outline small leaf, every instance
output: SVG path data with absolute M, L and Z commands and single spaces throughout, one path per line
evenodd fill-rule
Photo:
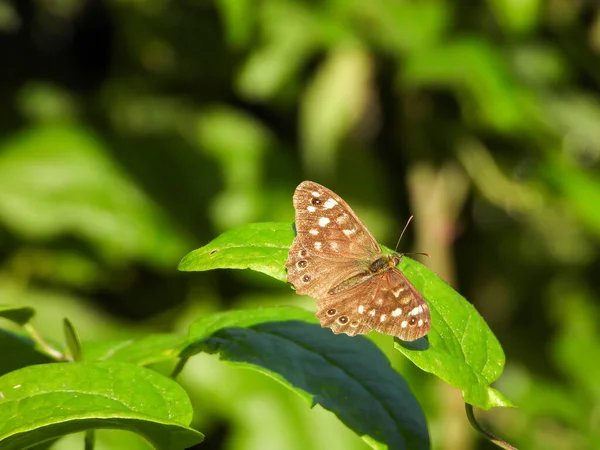
M 292 225 L 285 223 L 253 223 L 225 232 L 205 246 L 193 251 L 184 257 L 177 268 L 182 271 L 204 271 L 221 268 L 240 269 L 250 269 L 267 274 L 281 281 L 286 281 L 285 263 L 289 249 L 294 237 L 294 233 Z
M 13 322 L 18 325 L 22 326 L 30 321 L 35 314 L 34 308 L 12 305 L 0 305 L 0 317 L 4 318 Z
M 204 436 L 187 426 L 192 418 L 193 412 L 188 396 L 178 384 L 150 370 L 129 364 L 110 362 L 81 363 L 57 363 L 25 367 L 0 377 L 0 440 L 3 450 L 18 450 L 72 433 L 95 428 L 112 428 L 133 431 L 143 436 L 158 449 L 178 450 L 201 442 Z
M 72 322 L 65 318 L 63 321 L 63 327 L 65 336 L 65 340 L 69 349 L 73 361 L 82 361 L 81 341 L 79 335 Z
M 352 338 L 344 335 L 336 335 L 318 325 L 295 321 L 261 323 L 247 328 L 227 328 L 219 330 L 196 344 L 209 353 L 219 353 L 222 359 L 265 373 L 299 394 L 313 405 L 318 403 L 338 416 L 340 420 L 361 437 L 374 449 L 429 449 L 429 439 L 424 414 L 402 377 L 392 369 L 385 355 L 369 340 L 361 336 Z M 240 314 L 237 310 L 232 316 Z
M 412 343 L 407 343 L 397 340 L 395 347 L 420 368 L 425 371 L 434 374 L 451 385 L 462 390 L 464 400 L 471 405 L 485 409 L 503 406 L 512 406 L 511 402 L 489 385 L 501 375 L 504 366 L 505 358 L 503 351 L 497 339 L 474 307 L 442 280 L 421 264 L 404 256 L 399 266 L 402 271 L 427 300 L 430 307 L 432 324 L 431 329 L 426 337 Z

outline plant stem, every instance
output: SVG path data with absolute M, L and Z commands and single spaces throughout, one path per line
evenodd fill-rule
M 465 410 L 470 423 L 475 429 L 493 443 L 500 447 L 504 449 L 511 450 L 517 450 L 517 448 L 511 445 L 505 441 L 497 437 L 491 433 L 480 426 L 476 420 L 474 415 L 473 406 L 465 402 Z

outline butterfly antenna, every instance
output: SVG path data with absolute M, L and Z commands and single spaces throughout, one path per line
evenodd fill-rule
M 407 228 L 414 216 L 412 214 L 408 219 L 402 231 L 396 246 L 395 249 L 395 251 L 397 251 L 402 238 Z
M 396 246 L 395 252 L 396 251 L 397 253 L 398 247 L 405 232 L 407 228 L 414 216 L 412 214 L 407 221 L 402 231 Z M 431 256 L 427 253 L 424 253 L 419 252 L 415 253 L 404 253 L 402 254 L 409 255 L 418 255 Z

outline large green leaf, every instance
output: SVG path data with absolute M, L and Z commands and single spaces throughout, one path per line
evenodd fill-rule
M 392 369 L 388 360 L 372 342 L 362 337 L 351 338 L 343 335 L 335 335 L 328 330 L 303 320 L 315 321 L 314 316 L 302 310 L 293 308 L 265 308 L 258 310 L 232 311 L 217 315 L 215 320 L 202 319 L 192 327 L 190 335 L 203 338 L 192 343 L 186 352 L 187 356 L 202 351 L 220 354 L 221 358 L 244 367 L 255 369 L 272 377 L 297 393 L 312 405 L 317 403 L 336 414 L 341 421 L 376 449 L 429 449 L 429 440 L 424 414 L 402 377 Z M 272 318 L 284 316 L 288 321 L 268 321 Z M 304 321 L 292 320 L 295 316 Z
M 511 402 L 489 385 L 501 375 L 505 360 L 503 351 L 496 338 L 474 307 L 442 280 L 423 266 L 407 257 L 403 257 L 400 268 L 426 298 L 431 308 L 432 328 L 427 338 L 408 344 L 396 345 L 401 352 L 423 370 L 434 374 L 450 384 L 462 390 L 465 401 L 475 406 L 486 409 L 497 406 L 511 406 Z M 187 255 L 179 265 L 182 270 L 208 270 L 218 268 L 249 268 L 265 273 L 282 281 L 286 281 L 285 266 L 288 250 L 294 237 L 293 225 L 282 223 L 259 223 L 244 226 L 224 233 L 205 246 Z
M 0 447 L 4 450 L 18 450 L 75 432 L 95 428 L 112 428 L 133 431 L 143 436 L 157 448 L 177 450 L 188 447 L 202 441 L 203 435 L 188 427 L 194 413 L 187 394 L 177 383 L 150 370 L 130 364 L 111 362 L 95 362 L 91 363 L 56 363 L 31 366 L 0 376 Z
M 512 406 L 511 402 L 489 385 L 501 375 L 505 361 L 504 353 L 497 339 L 475 308 L 445 282 L 419 263 L 404 257 L 399 266 L 403 272 L 427 300 L 430 307 L 432 324 L 431 330 L 426 337 L 411 343 L 396 340 L 396 348 L 423 370 L 434 374 L 453 386 L 462 390 L 465 401 L 475 406 L 486 409 L 501 406 Z

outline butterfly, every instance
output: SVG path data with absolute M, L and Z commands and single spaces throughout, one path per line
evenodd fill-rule
M 294 287 L 297 293 L 311 296 L 317 299 L 316 315 L 322 327 L 330 327 L 335 334 L 343 333 L 352 336 L 374 330 L 397 337 L 405 341 L 413 341 L 427 334 L 430 328 L 430 312 L 426 301 L 401 271 L 396 268 L 403 255 L 396 253 L 384 255 L 379 244 L 345 201 L 332 191 L 317 183 L 305 180 L 296 189 L 293 196 L 296 234 L 288 254 L 286 265 L 287 279 Z

